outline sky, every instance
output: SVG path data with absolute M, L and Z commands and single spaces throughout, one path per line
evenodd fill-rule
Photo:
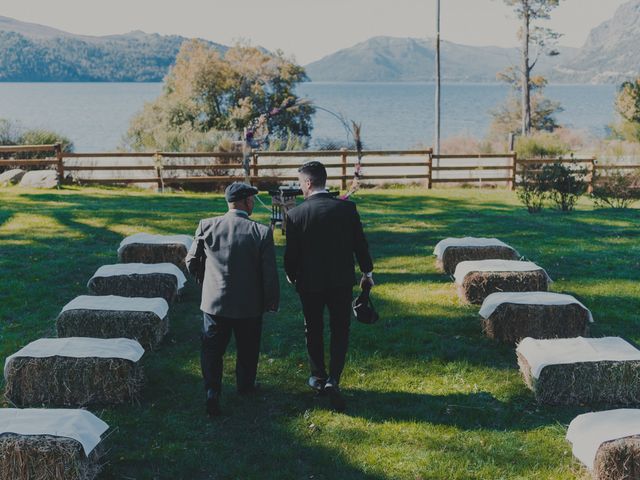
M 38 23 L 78 34 L 101 35 L 124 33 L 134 30 L 142 30 L 149 33 L 174 34 L 190 37 L 198 37 L 228 45 L 242 39 L 271 50 L 280 49 L 303 65 L 377 35 L 404 37 L 433 37 L 435 33 L 435 0 L 170 0 L 0 0 L 0 15 L 12 17 L 22 21 Z M 515 46 L 518 21 L 502 0 L 441 0 L 441 36 L 443 40 L 472 45 Z M 553 11 L 551 20 L 543 23 L 564 35 L 559 45 L 581 47 L 592 28 L 612 17 L 616 9 L 628 0 L 561 0 L 560 6 Z

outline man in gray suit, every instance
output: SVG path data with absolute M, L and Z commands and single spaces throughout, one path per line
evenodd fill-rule
M 187 268 L 202 285 L 202 296 L 201 307 L 204 319 L 201 354 L 201 366 L 207 395 L 206 411 L 209 416 L 220 415 L 219 399 L 221 391 L 224 354 L 233 332 L 237 345 L 236 378 L 237 389 L 240 394 L 253 393 L 257 387 L 255 383 L 259 353 L 263 312 L 277 312 L 279 301 L 279 284 L 273 236 L 270 228 L 249 219 L 254 207 L 254 197 L 258 192 L 257 188 L 236 181 L 226 188 L 225 195 L 229 209 L 225 215 L 201 220 L 195 234 L 195 240 L 186 258 Z

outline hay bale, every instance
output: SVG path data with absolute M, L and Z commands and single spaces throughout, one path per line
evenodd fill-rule
M 0 478 L 16 480 L 92 480 L 96 478 L 101 469 L 100 459 L 102 455 L 102 448 L 96 448 L 87 457 L 83 451 L 81 444 L 76 440 L 68 438 L 45 435 L 28 435 L 2 434 L 0 438 Z
M 139 233 L 125 238 L 120 244 L 118 251 L 118 259 L 119 263 L 144 263 L 148 264 L 165 263 L 171 263 L 177 266 L 185 273 L 187 273 L 185 258 L 190 247 L 193 241 L 192 237 L 185 235 L 154 235 L 143 233 Z
M 581 336 L 587 336 L 592 317 L 590 311 L 574 298 L 568 295 L 546 292 L 530 292 L 510 293 L 494 293 L 488 296 L 484 301 L 480 311 L 483 332 L 490 338 L 508 343 L 515 343 L 526 337 L 530 337 L 538 339 L 561 338 L 569 338 Z
M 455 271 L 457 264 L 463 261 L 472 261 L 492 259 L 517 260 L 521 257 L 518 252 L 510 246 L 496 238 L 487 238 L 466 237 L 462 238 L 448 238 L 438 242 L 433 252 L 436 257 L 436 267 L 440 270 L 447 274 L 452 275 Z
M 593 477 L 598 480 L 640 479 L 640 409 L 617 409 L 588 413 L 577 416 L 569 425 L 566 437 L 571 444 L 574 456 L 584 464 L 593 473 Z
M 56 320 L 57 333 L 58 337 L 124 338 L 130 338 L 138 341 L 144 349 L 154 349 L 159 345 L 168 331 L 169 326 L 168 303 L 163 299 L 133 298 L 113 296 L 79 296 L 63 308 Z
M 454 276 L 458 289 L 458 294 L 463 301 L 474 304 L 481 304 L 487 296 L 493 293 L 504 292 L 547 291 L 550 278 L 542 268 L 531 262 L 491 259 L 478 261 L 467 261 L 459 263 L 455 271 Z
M 482 319 L 482 327 L 484 334 L 493 339 L 508 343 L 516 343 L 527 337 L 539 339 L 564 338 L 571 338 L 581 336 L 587 336 L 589 329 L 589 315 L 583 308 L 574 304 L 560 306 L 552 305 L 531 305 L 507 303 L 503 303 L 490 317 Z
M 538 402 L 553 405 L 578 405 L 591 404 L 630 405 L 640 403 L 640 351 L 619 337 L 609 337 L 593 339 L 579 337 L 574 339 L 557 339 L 537 340 L 525 337 L 516 349 L 518 363 L 525 382 L 534 393 Z
M 615 440 L 603 443 L 598 450 L 594 464 L 593 472 L 595 480 L 625 480 L 640 479 L 640 435 Z
M 143 372 L 139 360 L 142 355 L 143 349 L 136 341 L 125 339 L 62 338 L 64 339 L 41 339 L 28 345 L 15 354 L 7 358 L 4 371 L 5 379 L 5 397 L 16 406 L 69 406 L 76 407 L 97 404 L 110 404 L 133 403 L 138 401 L 143 382 Z
M 108 429 L 108 425 L 89 412 L 82 410 L 54 409 L 24 409 L 2 408 L 0 412 L 0 478 L 15 480 L 91 480 L 97 477 L 101 467 L 100 461 L 104 451 L 100 438 Z
M 490 293 L 503 292 L 547 291 L 548 287 L 548 277 L 544 271 L 532 271 L 530 272 L 475 272 L 466 276 L 462 284 L 458 286 L 458 295 L 464 301 L 473 304 L 481 304 Z
M 150 264 L 134 263 L 107 265 L 100 267 L 89 281 L 87 285 L 89 292 L 93 295 L 113 295 L 127 297 L 163 298 L 170 303 L 176 299 L 186 282 L 186 278 L 180 269 L 171 263 Z

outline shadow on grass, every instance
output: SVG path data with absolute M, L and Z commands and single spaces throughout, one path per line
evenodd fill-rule
M 596 317 L 595 333 L 638 334 L 638 295 L 615 290 L 616 280 L 637 280 L 638 211 L 577 211 L 568 215 L 550 211 L 531 217 L 519 207 L 493 202 L 417 194 L 413 196 L 389 193 L 367 194 L 357 201 L 378 267 L 375 274 L 381 289 L 410 284 L 415 291 L 410 299 L 401 289 L 374 296 L 383 320 L 373 326 L 353 325 L 349 368 L 375 369 L 388 367 L 392 372 L 419 380 L 429 367 L 444 378 L 456 367 L 459 377 L 478 371 L 495 372 L 496 384 L 504 373 L 515 373 L 515 358 L 512 346 L 498 345 L 482 336 L 476 309 L 452 303 L 432 305 L 419 295 L 447 288 L 450 278 L 435 271 L 431 250 L 440 239 L 451 236 L 497 236 L 549 270 L 552 277 L 613 283 L 609 291 L 586 296 Z M 145 358 L 148 383 L 141 406 L 110 408 L 96 413 L 118 429 L 111 437 L 112 450 L 104 478 L 161 478 L 216 479 L 247 478 L 382 479 L 398 478 L 393 472 L 375 473 L 348 454 L 361 443 L 339 432 L 317 440 L 304 413 L 322 414 L 327 407 L 304 389 L 307 371 L 300 303 L 281 273 L 283 297 L 279 316 L 266 318 L 260 370 L 265 392 L 253 398 L 240 398 L 233 392 L 233 347 L 227 357 L 223 403 L 228 415 L 212 423 L 204 420 L 202 388 L 198 362 L 200 318 L 198 289 L 190 285 L 183 300 L 171 307 L 171 332 L 160 349 Z M 192 233 L 200 218 L 222 213 L 226 207 L 220 196 L 134 195 L 106 190 L 103 194 L 70 191 L 20 194 L 15 204 L 0 204 L 0 240 L 26 240 L 26 244 L 0 243 L 0 266 L 3 270 L 0 318 L 11 318 L 11 323 L 1 322 L 2 353 L 7 354 L 52 329 L 53 320 L 63 304 L 86 291 L 86 281 L 101 264 L 116 263 L 116 249 L 122 237 L 116 227 L 170 233 Z M 509 390 L 499 401 L 491 392 L 432 394 L 344 386 L 350 409 L 343 421 L 371 421 L 376 429 L 398 421 L 459 428 L 462 434 L 523 432 L 569 420 L 582 410 L 538 408 L 531 394 Z M 482 451 L 483 456 L 501 470 L 528 476 L 539 467 L 533 446 L 521 440 L 519 452 Z M 63 238 L 36 226 L 27 235 L 1 229 L 15 213 L 31 213 L 53 217 L 69 234 Z M 445 437 L 426 440 L 417 450 L 450 451 L 456 458 L 458 473 L 479 454 L 447 442 Z M 360 442 L 385 442 L 362 430 Z M 256 219 L 266 223 L 269 214 L 258 209 Z
M 436 425 L 452 426 L 465 430 L 526 431 L 559 422 L 568 423 L 580 409 L 572 408 L 559 408 L 551 409 L 543 408 L 536 404 L 532 394 L 509 397 L 507 401 L 500 401 L 487 392 L 439 395 L 422 394 L 406 392 L 380 392 L 355 389 L 345 391 L 349 406 L 347 414 L 380 423 L 387 422 L 424 422 Z

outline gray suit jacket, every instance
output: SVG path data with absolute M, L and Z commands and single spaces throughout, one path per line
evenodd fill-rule
M 188 268 L 195 261 L 198 239 L 203 241 L 206 258 L 202 293 L 201 310 L 209 314 L 232 318 L 247 318 L 260 316 L 271 307 L 278 308 L 279 300 L 279 281 L 276 263 L 273 235 L 270 228 L 258 223 L 235 211 L 231 211 L 222 216 L 201 220 L 195 234 L 195 240 L 185 260 Z

